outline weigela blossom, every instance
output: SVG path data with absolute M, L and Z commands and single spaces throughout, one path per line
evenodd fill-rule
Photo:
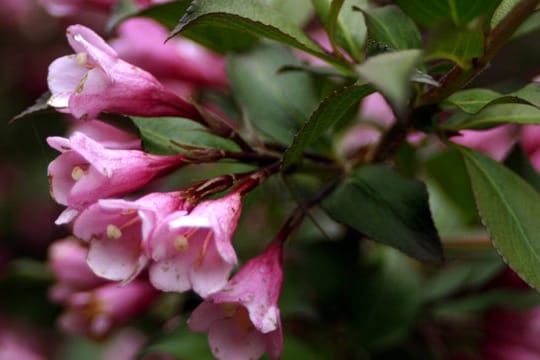
M 105 283 L 105 280 L 96 276 L 90 269 L 86 261 L 88 249 L 76 239 L 72 237 L 68 237 L 54 242 L 49 249 L 49 263 L 55 278 L 56 282 L 49 290 L 49 296 L 53 302 L 63 303 L 74 293 L 89 290 Z
M 137 276 L 148 263 L 148 256 L 145 251 L 145 242 L 149 234 L 159 221 L 171 213 L 178 210 L 185 213 L 186 204 L 180 192 L 173 192 L 169 193 L 152 193 L 134 201 L 129 201 L 118 199 L 103 199 L 84 210 L 76 219 L 73 226 L 73 234 L 82 240 L 90 242 L 90 248 L 87 260 L 89 266 L 96 275 L 111 280 L 127 282 Z
M 70 135 L 76 132 L 80 132 L 98 142 L 106 148 L 109 149 L 142 149 L 141 143 L 141 139 L 137 136 L 117 128 L 104 122 L 97 120 L 89 120 L 84 122 L 76 121 L 71 128 Z
M 91 204 L 99 199 L 130 192 L 137 189 L 146 184 L 161 173 L 183 164 L 185 159 L 181 156 L 167 156 L 151 155 L 139 150 L 106 149 L 103 145 L 80 132 L 76 132 L 67 139 L 60 137 L 48 137 L 47 141 L 49 145 L 62 153 L 62 154 L 49 164 L 48 171 L 51 195 L 58 203 L 79 210 Z
M 124 21 L 118 28 L 119 37 L 110 42 L 111 46 L 116 50 L 121 58 L 150 72 L 166 84 L 171 81 L 181 81 L 196 87 L 204 86 L 219 87 L 224 87 L 227 83 L 224 60 L 222 57 L 189 40 L 178 37 L 173 38 L 164 43 L 168 36 L 168 32 L 166 28 L 153 20 L 145 18 L 134 18 Z
M 283 281 L 282 258 L 282 250 L 279 244 L 274 243 L 268 247 L 265 252 L 247 262 L 222 290 L 207 297 L 193 312 L 188 322 L 189 328 L 194 331 L 201 332 L 208 332 L 209 344 L 212 352 L 216 358 L 224 360 L 258 359 L 266 351 L 273 360 L 279 358 L 283 347 L 283 343 L 280 314 L 277 304 Z
M 149 253 L 153 262 L 150 266 L 149 273 L 151 283 L 157 288 L 164 291 L 175 291 L 180 292 L 192 289 L 200 295 L 204 297 L 213 292 L 220 290 L 226 283 L 230 272 L 237 262 L 237 258 L 231 243 L 241 212 L 241 196 L 238 192 L 234 192 L 219 199 L 205 201 L 199 204 L 188 214 L 181 212 L 172 213 L 159 224 L 151 235 L 148 243 Z
M 517 140 L 518 129 L 515 125 L 509 124 L 490 129 L 482 130 L 461 130 L 460 135 L 452 137 L 451 140 L 456 143 L 478 150 L 488 155 L 497 161 L 501 161 L 506 157 Z
M 67 39 L 77 54 L 61 57 L 52 62 L 49 67 L 48 84 L 52 94 L 47 104 L 61 111 L 68 112 L 77 118 L 88 119 L 94 118 L 102 112 L 115 112 L 129 115 L 146 116 L 177 116 L 195 119 L 199 119 L 199 114 L 194 106 L 166 89 L 153 75 L 120 59 L 115 51 L 100 37 L 90 29 L 81 25 L 73 25 L 67 28 Z
M 136 280 L 124 286 L 120 286 L 117 284 L 108 284 L 94 289 L 90 291 L 82 292 L 71 295 L 67 303 L 68 307 L 66 312 L 59 319 L 59 325 L 65 331 L 79 335 L 83 335 L 95 338 L 101 338 L 105 336 L 114 328 L 138 315 L 147 309 L 156 297 L 158 293 L 152 286 L 145 281 L 140 280 Z

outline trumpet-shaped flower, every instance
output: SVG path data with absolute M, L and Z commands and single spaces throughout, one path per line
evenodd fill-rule
M 238 360 L 259 358 L 266 351 L 272 359 L 278 359 L 282 351 L 283 341 L 279 308 L 277 304 L 283 280 L 281 245 L 273 243 L 264 253 L 246 263 L 222 290 L 207 297 L 204 302 L 195 309 L 188 322 L 190 329 L 199 332 L 208 332 L 209 342 L 212 353 L 219 359 L 226 360 L 231 359 Z
M 187 215 L 181 211 L 169 215 L 155 230 L 148 241 L 149 253 L 153 261 L 149 271 L 151 283 L 157 288 L 164 291 L 176 291 L 180 292 L 192 289 L 200 295 L 204 297 L 211 293 L 219 290 L 226 284 L 229 273 L 237 262 L 236 254 L 231 244 L 231 240 L 236 229 L 241 210 L 241 196 L 236 192 L 216 200 L 210 200 L 200 203 Z
M 89 291 L 76 293 L 71 296 L 68 302 L 68 309 L 59 319 L 60 327 L 65 331 L 79 335 L 84 335 L 99 339 L 107 335 L 113 329 L 117 326 L 131 319 L 147 309 L 156 297 L 158 293 L 151 285 L 144 281 L 136 280 L 124 286 L 120 286 L 116 284 L 108 284 Z
M 63 153 L 49 164 L 48 171 L 51 195 L 59 203 L 80 210 L 99 199 L 130 192 L 137 189 L 146 184 L 159 174 L 184 163 L 183 156 L 167 156 L 151 155 L 139 150 L 106 149 L 103 145 L 80 132 L 74 132 L 69 139 L 58 137 L 49 137 L 47 141 L 49 145 Z
M 52 94 L 48 102 L 49 105 L 81 119 L 92 119 L 102 112 L 113 112 L 131 115 L 144 116 L 176 116 L 199 119 L 200 115 L 194 106 L 166 89 L 153 75 L 120 59 L 115 51 L 104 40 L 91 30 L 81 25 L 72 25 L 67 30 L 67 39 L 77 54 L 61 57 L 52 62 L 49 67 L 48 82 L 49 88 Z
M 74 222 L 73 231 L 76 236 L 85 241 L 91 242 L 87 260 L 88 264 L 95 274 L 106 279 L 126 282 L 136 277 L 148 262 L 148 257 L 145 251 L 145 242 L 149 234 L 159 221 L 174 211 L 184 208 L 185 202 L 179 191 L 170 193 L 153 193 L 145 196 L 135 201 L 129 201 L 118 199 L 106 199 L 100 200 L 83 211 Z

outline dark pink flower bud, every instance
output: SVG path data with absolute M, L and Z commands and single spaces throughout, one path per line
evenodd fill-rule
M 63 153 L 49 164 L 48 171 L 51 195 L 59 203 L 70 207 L 79 210 L 100 199 L 115 195 L 124 194 L 136 190 L 149 182 L 155 177 L 163 172 L 168 171 L 183 164 L 184 160 L 183 156 L 167 156 L 151 155 L 139 150 L 108 149 L 98 142 L 79 132 L 75 132 L 69 139 L 58 137 L 51 137 L 47 138 L 48 145 Z
M 67 39 L 77 54 L 62 57 L 55 60 L 49 67 L 48 83 L 52 94 L 47 104 L 62 111 L 70 113 L 77 118 L 88 119 L 94 118 L 102 112 L 115 112 L 129 115 L 146 116 L 176 116 L 199 119 L 200 115 L 194 106 L 166 89 L 153 75 L 120 59 L 115 51 L 104 40 L 91 30 L 81 25 L 73 25 L 67 29 Z
M 176 37 L 164 43 L 168 36 L 168 32 L 166 28 L 153 20 L 145 18 L 133 18 L 122 23 L 118 29 L 119 37 L 111 41 L 111 45 L 118 53 L 121 58 L 148 71 L 162 81 L 167 82 L 174 80 L 187 82 L 197 86 L 205 86 L 224 87 L 227 83 L 224 61 L 223 57 L 218 55 L 187 39 Z
M 159 224 L 151 235 L 148 243 L 149 253 L 153 261 L 150 267 L 149 273 L 151 283 L 157 288 L 164 291 L 176 291 L 180 292 L 192 289 L 200 295 L 204 297 L 213 292 L 220 290 L 226 283 L 231 270 L 237 264 L 237 259 L 234 249 L 231 244 L 241 212 L 241 195 L 235 192 L 219 199 L 204 201 L 198 205 L 188 214 L 181 212 L 172 213 Z
M 87 292 L 80 292 L 72 295 L 69 300 L 67 310 L 59 319 L 59 325 L 65 331 L 79 335 L 84 335 L 96 338 L 101 338 L 107 335 L 111 330 L 133 318 L 146 310 L 157 296 L 157 292 L 151 285 L 144 281 L 136 280 L 124 286 L 120 286 L 116 284 L 108 284 Z
M 72 237 L 68 237 L 57 241 L 52 244 L 49 249 L 49 264 L 57 282 L 50 288 L 49 293 L 50 298 L 54 301 L 60 303 L 64 302 L 73 293 L 92 289 L 104 283 L 106 281 L 98 277 L 91 271 L 86 261 L 88 252 L 88 248 L 82 245 L 79 241 Z
M 153 193 L 145 196 L 135 201 L 128 201 L 117 199 L 103 199 L 85 209 L 77 218 L 74 223 L 73 230 L 74 235 L 85 241 L 91 242 L 87 260 L 90 267 L 94 273 L 101 277 L 111 280 L 127 282 L 136 277 L 148 262 L 148 257 L 145 251 L 145 242 L 149 234 L 159 221 L 174 211 L 184 208 L 184 200 L 179 192 L 170 193 Z
M 283 274 L 281 260 L 282 250 L 279 244 L 272 244 L 264 253 L 246 263 L 222 290 L 207 297 L 204 302 L 195 309 L 188 322 L 190 329 L 199 332 L 208 332 L 210 348 L 216 358 L 226 360 L 258 359 L 266 351 L 273 360 L 279 358 L 283 347 L 283 343 L 280 314 L 278 306 L 278 302 L 283 280 Z

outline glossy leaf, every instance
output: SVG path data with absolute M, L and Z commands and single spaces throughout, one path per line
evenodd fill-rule
M 427 47 L 425 55 L 425 60 L 439 60 L 444 59 L 453 61 L 459 66 L 466 69 L 472 66 L 472 59 L 480 57 L 484 54 L 484 36 L 483 25 L 481 21 L 474 21 L 466 26 L 458 27 L 448 24 L 437 27 L 431 37 L 430 42 Z
M 467 23 L 478 16 L 484 16 L 489 20 L 498 4 L 502 1 L 500 0 L 433 0 L 429 1 L 419 0 L 396 0 L 396 2 L 403 10 L 407 14 L 420 24 L 424 26 L 430 26 L 434 24 L 439 23 L 445 20 L 451 20 L 455 25 L 459 26 Z
M 301 159 L 304 149 L 319 138 L 336 123 L 346 116 L 351 108 L 356 105 L 366 96 L 374 91 L 369 85 L 354 85 L 337 90 L 321 102 L 309 119 L 295 136 L 291 145 L 283 155 L 283 166 L 285 169 L 292 165 Z
M 194 0 L 171 34 L 173 36 L 185 31 L 199 27 L 217 27 L 235 30 L 240 33 L 248 33 L 252 35 L 268 38 L 297 48 L 319 57 L 332 60 L 329 56 L 324 53 L 314 42 L 305 35 L 301 29 L 280 12 L 257 1 L 245 0 Z
M 493 244 L 508 264 L 526 281 L 532 286 L 538 289 L 540 285 L 540 224 L 537 217 L 540 212 L 540 195 L 534 188 L 510 170 L 489 157 L 467 148 L 459 147 L 465 162 L 473 189 L 478 210 L 484 224 L 491 236 Z
M 354 58 L 358 60 L 362 58 L 364 44 L 366 36 L 366 27 L 364 22 L 362 21 L 361 14 L 352 8 L 367 8 L 367 0 L 345 0 L 341 6 L 335 25 L 337 43 L 342 47 Z M 329 0 L 312 0 L 314 7 L 321 18 L 327 29 L 332 29 L 334 26 L 332 22 L 330 14 L 332 9 L 331 5 L 336 2 Z
M 403 50 L 377 55 L 369 58 L 363 63 L 357 66 L 356 70 L 361 78 L 372 84 L 374 88 L 381 92 L 392 105 L 397 113 L 402 113 L 409 99 L 410 93 L 410 80 L 415 70 L 415 66 L 420 60 L 421 54 L 421 50 Z
M 288 144 L 292 141 L 293 137 L 308 118 L 317 105 L 318 99 L 312 77 L 304 72 L 287 72 L 278 74 L 278 70 L 287 65 L 299 66 L 300 62 L 291 52 L 282 47 L 274 45 L 265 45 L 254 49 L 248 53 L 232 55 L 229 59 L 227 67 L 231 87 L 239 104 L 241 104 L 247 118 L 256 128 L 275 141 Z
M 404 178 L 385 165 L 371 165 L 361 167 L 353 171 L 336 190 L 329 195 L 322 203 L 323 208 L 336 220 L 345 224 L 364 234 L 373 240 L 395 247 L 408 255 L 423 260 L 439 260 L 442 256 L 442 250 L 439 238 L 432 219 L 428 203 L 428 195 L 424 184 L 416 180 Z
M 211 133 L 203 126 L 198 123 L 187 119 L 170 117 L 156 118 L 131 117 L 133 121 L 138 128 L 142 137 L 144 149 L 148 152 L 159 154 L 172 154 L 185 153 L 189 151 L 174 144 L 173 142 L 183 145 L 195 147 L 206 148 L 230 150 L 238 150 L 237 146 L 230 140 L 222 138 Z
M 445 124 L 445 128 L 453 130 L 470 129 L 482 129 L 491 127 L 506 123 L 527 124 L 540 124 L 540 109 L 536 107 L 524 104 L 495 104 L 486 107 L 480 112 L 456 121 L 449 122 Z
M 414 22 L 396 6 L 391 5 L 383 7 L 371 9 L 363 12 L 368 30 L 368 38 L 373 41 L 386 47 L 395 50 L 400 50 L 420 48 L 422 45 L 421 35 Z

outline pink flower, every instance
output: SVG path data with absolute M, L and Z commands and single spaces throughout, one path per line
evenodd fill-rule
M 455 136 L 450 139 L 454 142 L 477 150 L 490 156 L 498 161 L 502 161 L 507 156 L 517 139 L 517 132 L 518 128 L 511 124 L 507 125 L 500 126 L 486 130 L 461 130 L 459 136 Z
M 110 12 L 116 2 L 115 0 L 38 0 L 41 4 L 51 15 L 56 16 L 63 16 L 76 14 L 77 12 L 86 10 L 89 11 Z
M 520 142 L 532 165 L 540 172 L 540 126 L 536 125 L 525 125 L 527 126 L 522 126 L 520 136 Z
M 83 122 L 76 121 L 70 132 L 72 134 L 75 132 L 80 132 L 98 142 L 106 148 L 111 149 L 141 149 L 141 141 L 139 137 L 133 134 L 127 132 L 101 121 L 95 120 L 91 120 Z
M 226 284 L 229 273 L 237 262 L 237 258 L 231 243 L 241 212 L 241 195 L 235 192 L 216 200 L 208 200 L 197 205 L 188 215 L 182 211 L 173 213 L 166 218 L 155 229 L 148 242 L 148 252 L 154 262 L 150 267 L 149 273 L 151 283 L 157 288 L 164 291 L 175 291 L 180 292 L 192 289 L 200 295 L 204 297 L 211 293 L 219 290 Z
M 281 262 L 282 250 L 279 244 L 272 244 L 264 253 L 246 263 L 222 290 L 207 297 L 204 302 L 195 309 L 188 321 L 190 329 L 197 332 L 208 332 L 210 347 L 214 356 L 222 360 L 233 359 L 238 360 L 259 358 L 266 351 L 272 359 L 278 359 L 282 351 L 283 341 L 279 308 L 277 304 L 283 280 L 283 274 Z
M 177 192 L 170 193 L 153 193 L 145 196 L 135 201 L 128 201 L 117 199 L 108 199 L 100 200 L 83 211 L 75 220 L 73 228 L 74 235 L 85 241 L 91 242 L 87 260 L 90 267 L 95 274 L 106 279 L 126 282 L 136 277 L 148 262 L 148 257 L 145 251 L 145 242 L 149 234 L 159 221 L 174 211 L 183 209 L 186 205 L 181 193 Z
M 379 124 L 384 127 L 388 127 L 395 122 L 395 117 L 391 108 L 386 101 L 383 96 L 379 93 L 373 93 L 365 98 L 362 102 L 360 110 L 360 116 L 364 119 L 373 121 L 377 124 Z
M 151 155 L 139 150 L 126 150 L 108 149 L 98 142 L 79 132 L 75 132 L 69 139 L 58 137 L 51 137 L 47 138 L 48 145 L 63 153 L 49 164 L 48 171 L 51 195 L 59 203 L 70 207 L 79 210 L 101 198 L 127 193 L 137 189 L 151 181 L 155 177 L 183 164 L 184 160 L 183 156 L 167 156 Z
M 122 23 L 118 29 L 119 37 L 111 42 L 111 46 L 115 49 L 122 58 L 131 63 L 141 67 L 150 72 L 159 79 L 165 82 L 175 80 L 184 81 L 196 86 L 205 86 L 224 87 L 227 83 L 225 71 L 224 59 L 220 56 L 187 39 L 176 37 L 164 43 L 168 36 L 167 29 L 153 20 L 144 18 L 133 18 Z
M 56 279 L 56 283 L 49 289 L 49 296 L 54 302 L 61 303 L 67 300 L 73 293 L 92 289 L 102 284 L 106 281 L 98 277 L 91 271 L 86 261 L 88 249 L 73 237 L 70 237 L 56 241 L 49 247 L 49 264 Z
M 106 42 L 90 29 L 80 25 L 74 25 L 67 28 L 67 39 L 77 54 L 62 57 L 55 60 L 49 67 L 48 82 L 49 88 L 52 94 L 48 102 L 50 106 L 69 113 L 78 118 L 89 119 L 94 118 L 102 112 L 115 112 L 129 115 L 146 116 L 176 116 L 199 119 L 200 115 L 194 106 L 164 88 L 162 84 L 149 73 L 120 59 L 115 51 Z
M 110 284 L 102 286 L 91 291 L 75 293 L 71 296 L 68 303 L 68 309 L 59 319 L 59 325 L 65 331 L 79 335 L 84 335 L 96 338 L 101 338 L 105 336 L 115 327 L 126 322 L 147 309 L 156 297 L 157 292 L 151 285 L 144 281 L 136 280 L 124 286 L 120 286 L 116 284 Z

